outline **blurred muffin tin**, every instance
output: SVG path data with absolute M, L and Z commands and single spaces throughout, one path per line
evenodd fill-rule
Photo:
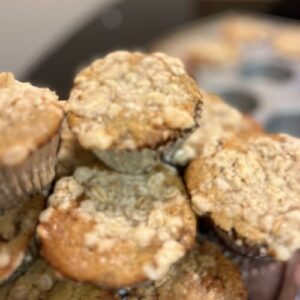
M 240 49 L 240 57 L 234 63 L 222 66 L 203 65 L 199 66 L 191 66 L 192 74 L 202 88 L 220 95 L 230 104 L 237 108 L 242 112 L 250 114 L 265 126 L 266 130 L 272 132 L 285 132 L 296 136 L 300 136 L 300 59 L 285 57 L 280 55 L 272 46 L 270 40 L 266 40 L 243 44 Z M 229 12 L 216 15 L 193 23 L 187 26 L 156 42 L 153 47 L 156 51 L 162 51 L 173 54 L 175 45 L 183 45 L 195 37 L 195 41 L 200 38 L 218 38 L 220 34 L 220 25 L 233 17 L 243 17 L 255 21 L 262 21 L 275 29 L 283 27 L 296 26 L 300 28 L 299 24 L 286 19 L 257 14 L 249 14 L 233 13 Z

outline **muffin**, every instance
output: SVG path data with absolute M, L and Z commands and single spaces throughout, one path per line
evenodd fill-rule
M 172 159 L 175 164 L 185 166 L 190 161 L 200 155 L 206 156 L 217 150 L 221 146 L 223 141 L 231 137 L 248 132 L 262 132 L 263 130 L 259 124 L 254 120 L 251 117 L 245 116 L 227 104 L 219 97 L 213 94 L 206 94 L 203 106 L 203 110 L 199 128 L 192 134 L 174 154 Z
M 94 152 L 96 156 L 108 166 L 117 171 L 127 173 L 142 173 L 158 163 L 161 158 L 165 159 L 190 134 L 195 130 L 198 125 L 201 111 L 201 100 L 203 96 L 194 80 L 187 75 L 182 64 L 179 60 L 172 58 L 160 53 L 148 54 L 120 51 L 112 53 L 101 59 L 97 60 L 79 73 L 76 77 L 67 107 L 69 127 L 75 135 L 81 146 Z
M 41 196 L 34 196 L 22 205 L 17 207 L 5 210 L 0 216 L 0 282 L 2 282 L 9 278 L 14 272 L 21 272 L 23 267 L 29 263 L 31 256 L 35 254 L 34 251 L 33 239 L 39 216 L 44 207 L 44 198 Z
M 187 169 L 185 177 L 195 212 L 201 216 L 206 215 L 210 217 L 219 233 L 229 245 L 246 254 L 264 256 L 268 255 L 283 261 L 288 260 L 300 246 L 300 201 L 299 195 L 300 191 L 300 140 L 283 134 L 273 135 L 253 134 L 234 138 L 224 143 L 215 153 L 205 157 L 201 156 L 192 162 Z
M 0 73 L 0 185 L 0 209 L 4 209 L 14 207 L 33 194 L 41 192 L 48 187 L 54 178 L 60 126 L 63 118 L 63 111 L 60 105 L 56 94 L 47 89 L 35 87 L 28 83 L 22 83 L 16 80 L 11 73 Z
M 144 174 L 125 174 L 107 170 L 100 170 L 84 167 L 78 168 L 72 177 L 65 177 L 57 182 L 54 192 L 49 199 L 49 207 L 40 215 L 40 222 L 37 231 L 42 247 L 42 256 L 56 269 L 65 276 L 78 281 L 87 282 L 115 288 L 132 285 L 149 280 L 157 280 L 164 276 L 172 264 L 181 258 L 187 251 L 193 247 L 196 234 L 196 221 L 182 183 L 175 170 L 170 167 L 161 165 Z
M 299 26 L 297 27 L 293 27 L 285 28 L 281 30 L 277 30 L 275 35 L 274 35 L 272 40 L 272 44 L 275 50 L 276 51 L 281 55 L 285 57 L 290 58 L 299 59 L 300 57 L 300 28 Z
M 116 300 L 121 299 L 116 296 L 115 292 L 102 289 L 103 288 L 96 287 L 89 284 L 76 283 L 66 279 L 63 279 L 57 275 L 55 271 L 42 259 L 37 259 L 31 267 L 21 276 L 14 281 L 0 287 L 0 298 L 10 300 L 78 300 Z
M 76 168 L 82 166 L 96 166 L 100 169 L 105 168 L 105 167 L 96 157 L 92 152 L 85 149 L 81 147 L 73 133 L 70 130 L 66 121 L 64 121 L 62 126 L 61 135 L 61 140 L 59 149 L 58 153 L 56 169 L 56 178 L 58 179 L 63 177 L 72 175 Z
M 239 44 L 254 42 L 258 42 L 266 39 L 269 37 L 271 28 L 267 23 L 260 19 L 243 16 L 235 16 L 228 18 L 220 23 L 220 31 L 223 36 L 230 41 Z
M 129 293 L 128 300 L 181 300 L 185 299 L 194 300 L 247 300 L 247 293 L 243 284 L 240 273 L 231 261 L 224 257 L 217 247 L 211 243 L 206 241 L 198 244 L 193 251 L 188 254 L 179 262 L 173 267 L 166 277 L 161 280 L 144 287 L 143 286 L 133 289 Z

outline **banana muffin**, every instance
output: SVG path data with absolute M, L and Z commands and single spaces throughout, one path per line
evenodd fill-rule
M 41 196 L 34 196 L 23 204 L 17 207 L 5 210 L 0 216 L 0 282 L 2 282 L 9 278 L 21 265 L 26 264 L 29 256 L 33 251 L 30 254 L 32 239 L 33 239 L 39 216 L 44 207 L 44 198 Z
M 80 283 L 76 283 L 66 279 L 64 279 L 60 276 L 42 259 L 37 259 L 31 267 L 21 276 L 12 282 L 0 287 L 0 298 L 8 300 L 116 300 L 120 299 L 115 292 L 106 290 L 89 284 Z
M 224 140 L 237 135 L 247 132 L 262 132 L 263 130 L 259 124 L 254 120 L 251 117 L 245 116 L 232 107 L 227 104 L 219 97 L 213 94 L 206 94 L 203 106 L 203 110 L 199 128 L 192 134 L 174 154 L 172 159 L 175 164 L 183 166 L 199 155 L 207 156 L 218 149 Z
M 216 245 L 206 241 L 198 244 L 195 249 L 185 256 L 181 261 L 174 265 L 166 277 L 161 280 L 148 285 L 132 289 L 129 293 L 128 300 L 217 300 L 247 300 L 247 293 L 241 278 L 241 274 L 235 265 L 220 252 Z
M 181 61 L 160 53 L 146 54 L 135 52 L 117 51 L 95 61 L 76 76 L 67 107 L 69 125 L 82 147 L 93 151 L 97 157 L 110 167 L 118 171 L 128 173 L 142 173 L 159 162 L 161 158 L 168 157 L 181 142 L 198 127 L 201 110 L 203 96 L 194 80 L 188 76 Z
M 249 251 L 249 254 L 264 256 L 269 255 L 279 260 L 287 261 L 300 246 L 300 195 L 300 140 L 283 134 L 274 135 L 254 134 L 243 136 L 228 141 L 221 146 L 218 151 L 207 157 L 200 156 L 189 165 L 185 177 L 195 212 L 201 216 L 207 215 L 211 218 L 221 236 L 238 250 Z
M 49 207 L 40 215 L 40 223 L 37 230 L 42 246 L 42 254 L 47 261 L 63 275 L 78 281 L 88 282 L 114 288 L 136 284 L 144 281 L 160 279 L 167 273 L 171 265 L 182 257 L 194 244 L 196 233 L 196 221 L 182 183 L 175 170 L 168 166 L 161 165 L 144 174 L 124 174 L 106 170 L 101 171 L 86 167 L 78 168 L 72 177 L 66 177 L 59 180 L 56 185 L 54 192 L 49 199 Z
M 11 73 L 0 73 L 0 184 L 0 209 L 10 208 L 19 204 L 24 200 L 28 199 L 31 194 L 42 192 L 50 184 L 54 177 L 57 151 L 58 147 L 60 126 L 63 119 L 63 110 L 55 93 L 45 88 L 37 88 L 28 83 L 22 83 L 16 80 Z

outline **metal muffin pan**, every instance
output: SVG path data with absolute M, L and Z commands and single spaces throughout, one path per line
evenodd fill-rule
M 263 125 L 269 132 L 283 132 L 300 137 L 300 61 L 284 59 L 277 56 L 267 44 L 256 44 L 256 49 L 252 47 L 243 51 L 241 60 L 235 65 L 216 70 L 211 68 L 206 68 L 196 72 L 195 76 L 197 81 L 202 88 L 216 93 L 223 97 L 228 103 L 245 113 L 249 113 Z
M 244 45 L 241 49 L 240 58 L 233 64 L 226 66 L 218 66 L 214 67 L 210 66 L 192 67 L 193 75 L 201 88 L 219 95 L 230 104 L 243 112 L 251 115 L 265 127 L 268 132 L 282 132 L 300 137 L 300 60 L 284 57 L 275 52 L 271 45 L 271 41 L 262 41 Z M 299 26 L 299 24 L 287 19 L 269 16 L 260 14 L 228 12 L 209 17 L 201 21 L 197 21 L 174 32 L 170 35 L 157 41 L 154 45 L 154 49 L 168 52 L 168 48 L 176 47 L 176 43 L 182 45 L 186 42 L 190 41 L 194 35 L 196 41 L 199 37 L 212 39 L 218 37 L 220 33 L 218 29 L 220 24 L 230 18 L 235 17 L 244 17 L 256 20 L 262 20 L 268 23 L 275 28 L 282 26 L 294 25 Z

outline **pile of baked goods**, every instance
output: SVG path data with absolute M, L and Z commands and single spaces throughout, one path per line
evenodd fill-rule
M 257 45 L 259 49 L 278 59 L 297 61 L 300 57 L 300 27 L 295 21 L 294 23 L 287 20 L 273 17 L 247 14 L 225 14 L 217 17 L 212 17 L 207 20 L 196 22 L 156 42 L 152 47 L 152 51 L 160 51 L 179 58 L 183 61 L 191 74 L 195 75 L 198 69 L 214 67 L 212 68 L 228 67 L 247 60 L 247 53 L 253 53 Z
M 202 91 L 186 72 L 181 61 L 161 53 L 145 54 L 134 52 L 117 51 L 95 61 L 77 74 L 68 101 L 60 101 L 53 91 L 17 81 L 11 73 L 0 73 L 0 238 L 0 298 L 11 300 L 65 299 L 192 300 L 247 300 L 247 293 L 239 269 L 223 255 L 219 245 L 197 236 L 197 216 L 209 218 L 220 238 L 236 251 L 248 256 L 272 257 L 285 262 L 300 246 L 300 140 L 283 134 L 269 135 L 253 120 L 230 107 L 220 97 Z

